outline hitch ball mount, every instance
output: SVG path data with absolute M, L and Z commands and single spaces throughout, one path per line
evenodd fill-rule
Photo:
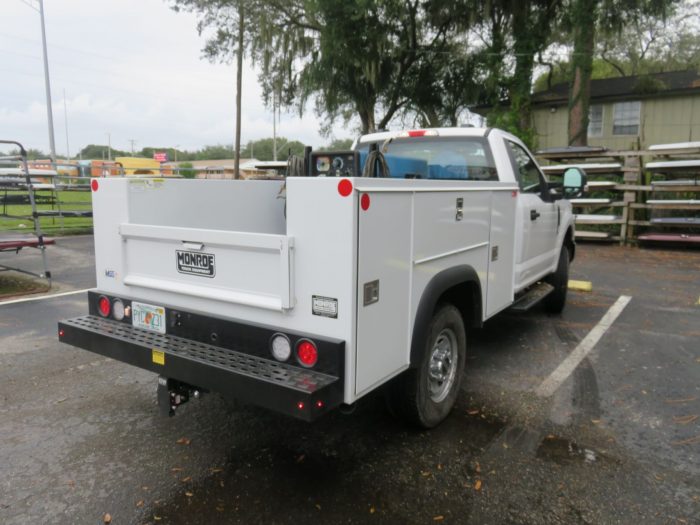
M 164 415 L 173 417 L 177 408 L 191 399 L 189 398 L 199 399 L 203 392 L 197 387 L 169 378 L 159 376 L 158 381 L 157 397 L 160 412 Z

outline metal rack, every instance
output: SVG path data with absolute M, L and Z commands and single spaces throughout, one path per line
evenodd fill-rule
M 4 156 L 0 157 L 1 162 L 18 162 L 20 166 L 19 173 L 6 169 L 0 176 L 0 189 L 6 190 L 3 202 L 5 212 L 9 197 L 20 197 L 21 202 L 28 202 L 32 212 L 30 219 L 33 223 L 33 237 L 4 232 L 0 233 L 0 252 L 13 252 L 17 253 L 26 248 L 32 248 L 40 251 L 42 262 L 42 271 L 38 273 L 21 268 L 0 263 L 0 271 L 14 271 L 41 278 L 46 279 L 51 283 L 51 273 L 48 268 L 46 252 L 46 246 L 54 243 L 53 239 L 47 239 L 42 232 L 37 207 L 37 200 L 35 194 L 35 185 L 28 166 L 26 150 L 20 142 L 6 140 L 0 140 L 0 144 L 15 146 L 19 149 L 19 155 Z M 9 190 L 19 190 L 26 191 L 26 195 L 19 195 L 15 193 L 9 195 Z
M 644 189 L 648 191 L 649 198 L 643 203 L 631 203 L 630 208 L 630 228 L 640 227 L 645 230 L 637 236 L 637 241 L 655 243 L 700 244 L 700 159 L 700 143 L 685 143 L 683 144 L 664 144 L 651 146 L 648 151 L 657 159 L 646 164 L 645 169 L 649 177 Z
M 655 145 L 646 150 L 612 151 L 601 148 L 560 148 L 556 150 L 538 152 L 538 158 L 559 164 L 543 166 L 543 171 L 551 175 L 560 175 L 568 168 L 574 166 L 585 170 L 589 178 L 589 197 L 571 200 L 576 213 L 577 239 L 615 241 L 625 244 L 632 242 L 651 242 L 700 244 L 700 142 Z M 587 229 L 594 225 L 594 230 Z
M 610 151 L 604 148 L 595 147 L 589 148 L 579 148 L 563 148 L 538 152 L 538 157 L 543 160 L 558 163 L 541 168 L 546 173 L 552 175 L 560 175 L 570 167 L 581 167 L 588 176 L 588 188 L 590 197 L 571 200 L 576 217 L 576 238 L 580 240 L 612 241 L 624 244 L 628 239 L 629 204 L 637 199 L 636 193 L 630 188 L 641 181 L 640 151 Z

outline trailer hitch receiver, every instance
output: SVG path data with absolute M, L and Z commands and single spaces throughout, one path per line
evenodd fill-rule
M 197 399 L 201 398 L 201 391 L 197 388 L 182 382 L 169 378 L 159 376 L 158 383 L 157 397 L 158 401 L 159 409 L 162 415 L 174 416 L 177 408 L 181 405 L 189 401 L 190 397 Z

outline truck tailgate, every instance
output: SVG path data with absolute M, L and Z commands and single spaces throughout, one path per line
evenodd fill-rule
M 131 286 L 172 292 L 215 300 L 248 305 L 274 310 L 291 308 L 293 293 L 292 258 L 293 238 L 284 235 L 151 225 L 145 224 L 122 223 L 118 228 L 123 241 L 124 283 Z

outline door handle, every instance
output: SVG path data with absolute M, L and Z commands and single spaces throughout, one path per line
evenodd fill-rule
M 541 214 L 536 210 L 532 209 L 531 211 L 530 209 L 530 219 L 533 221 L 537 219 Z

